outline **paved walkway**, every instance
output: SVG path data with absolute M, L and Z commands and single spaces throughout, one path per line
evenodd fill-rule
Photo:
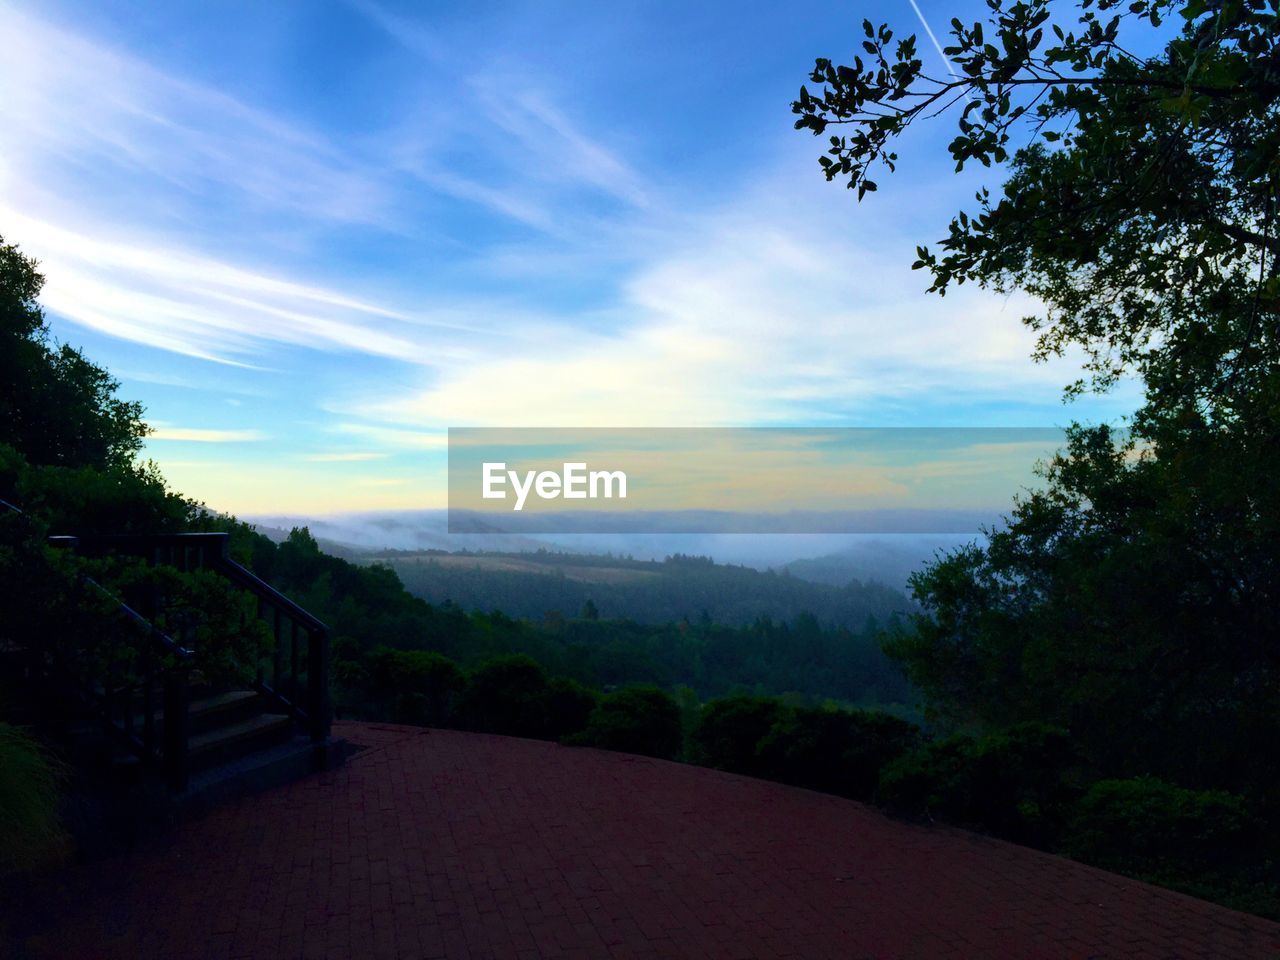
M 1280 956 L 1280 926 L 1037 852 L 954 830 L 907 825 L 851 801 L 693 767 L 527 740 L 379 725 L 340 724 L 339 734 L 367 748 L 342 768 L 220 809 L 124 857 L 71 871 L 61 888 L 67 909 L 54 930 L 21 945 L 22 956 L 68 958 L 336 958 L 679 958 L 1037 958 L 1272 958 Z

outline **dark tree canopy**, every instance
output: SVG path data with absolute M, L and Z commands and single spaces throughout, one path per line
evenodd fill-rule
M 1067 448 L 1047 466 L 1047 489 L 1019 501 L 1007 529 L 993 532 L 987 546 L 959 550 L 916 576 L 912 584 L 925 609 L 888 643 L 939 716 L 960 725 L 1000 726 L 1032 719 L 1068 728 L 1091 759 L 1112 776 L 1153 773 L 1193 786 L 1271 789 L 1280 754 L 1280 657 L 1275 628 L 1280 622 L 1280 487 L 1271 476 L 1277 459 L 1246 434 L 1194 431 L 1139 459 L 1103 429 L 1072 431 Z
M 1248 790 L 1280 818 L 1280 788 L 1273 775 L 1280 735 L 1280 519 L 1280 233 L 1275 228 L 1280 169 L 1280 26 L 1276 0 L 989 0 L 985 23 L 951 22 L 950 77 L 931 75 L 913 37 L 897 41 L 889 27 L 864 24 L 864 55 L 848 66 L 820 60 L 794 106 L 797 127 L 834 135 L 821 162 L 827 176 L 867 195 L 877 168 L 893 169 L 895 139 L 912 125 L 950 112 L 958 127 L 949 149 L 958 169 L 973 161 L 1003 169 L 1002 186 L 978 192 L 976 210 L 958 214 L 936 250 L 920 247 L 916 266 L 931 272 L 934 293 L 967 281 L 1033 294 L 1043 311 L 1025 321 L 1039 333 L 1036 359 L 1083 347 L 1086 375 L 1067 390 L 1104 389 L 1128 374 L 1140 376 L 1147 394 L 1127 433 L 1075 426 L 1066 449 L 1043 468 L 1045 488 L 1017 500 L 1006 529 L 934 563 L 911 581 L 924 612 L 888 642 L 939 718 L 964 729 L 1042 721 L 1066 727 L 1092 764 L 1118 777 L 1154 773 L 1190 785 Z
M 890 28 L 865 22 L 864 56 L 845 66 L 820 58 L 810 77 L 818 91 L 803 87 L 794 107 L 797 127 L 834 135 L 821 162 L 828 179 L 842 179 L 861 196 L 876 189 L 872 174 L 895 165 L 894 140 L 911 126 L 942 114 L 954 117 L 958 131 L 949 148 L 958 170 L 974 160 L 988 167 L 1008 162 L 1008 177 L 999 192 L 980 191 L 974 210 L 958 214 L 937 251 L 921 246 L 916 266 L 932 272 L 934 292 L 970 280 L 1002 290 L 1022 289 L 1041 300 L 1044 312 L 1025 321 L 1039 333 L 1038 359 L 1078 344 L 1088 352 L 1087 376 L 1070 389 L 1105 388 L 1129 371 L 1144 375 L 1156 398 L 1172 403 L 1190 402 L 1230 417 L 1235 389 L 1274 376 L 1280 303 L 1276 203 L 1280 174 L 1280 34 L 1275 0 L 1083 0 L 1077 6 L 1051 0 L 990 0 L 986 23 L 952 21 L 947 56 L 955 74 L 938 77 L 911 37 L 896 41 Z M 1133 53 L 1131 40 L 1159 51 L 1148 56 Z
M 45 280 L 34 262 L 0 237 L 0 443 L 15 447 L 32 465 L 104 468 L 129 466 L 147 433 L 140 404 L 117 398 L 118 382 L 72 347 L 52 343 L 43 312 L 36 301 Z

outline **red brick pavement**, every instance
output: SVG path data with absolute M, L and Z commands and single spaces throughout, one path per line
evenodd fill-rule
M 339 734 L 368 748 L 339 769 L 219 809 L 121 858 L 73 870 L 60 887 L 67 907 L 54 928 L 19 945 L 23 956 L 70 958 L 315 958 L 677 958 L 1114 958 L 1256 958 L 1280 956 L 1280 926 L 1032 850 L 962 832 L 895 822 L 866 806 L 829 796 L 688 766 L 512 738 L 351 723 L 339 725 Z

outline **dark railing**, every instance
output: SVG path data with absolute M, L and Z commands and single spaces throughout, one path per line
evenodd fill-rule
M 329 737 L 331 716 L 328 676 L 329 643 L 326 625 L 230 557 L 228 533 L 187 533 L 160 535 L 112 535 L 50 538 L 50 543 L 63 543 L 88 556 L 120 555 L 139 558 L 151 565 L 171 566 L 183 572 L 208 568 L 256 598 L 258 616 L 267 623 L 272 641 L 267 663 L 257 665 L 256 688 L 286 713 L 319 745 Z
M 84 574 L 78 582 L 101 599 L 126 630 L 137 632 L 140 641 L 132 645 L 137 655 L 136 662 L 127 662 L 114 655 L 99 671 L 85 672 L 83 663 L 101 652 L 94 640 L 77 637 L 73 650 L 55 640 L 26 651 L 30 664 L 42 673 L 54 672 L 110 731 L 137 757 L 160 768 L 173 789 L 180 791 L 186 788 L 188 772 L 188 737 L 187 732 L 188 684 L 194 656 L 190 649 L 178 643 L 148 619 L 94 579 Z M 25 519 L 22 509 L 0 499 L 0 513 Z M 76 538 L 57 537 L 49 539 L 54 546 L 73 546 Z
M 107 600 L 127 626 L 142 633 L 137 665 L 108 670 L 107 675 L 80 681 L 87 700 L 99 700 L 102 718 L 110 729 L 122 734 L 133 753 L 145 761 L 158 765 L 173 788 L 180 791 L 186 788 L 188 771 L 187 715 L 193 654 L 92 578 L 84 576 L 82 582 Z M 72 665 L 64 665 L 60 672 L 65 676 L 72 676 L 77 672 Z

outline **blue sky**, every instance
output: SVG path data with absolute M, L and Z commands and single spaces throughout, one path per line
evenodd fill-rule
M 815 162 L 822 142 L 792 130 L 789 104 L 816 55 L 848 58 L 863 16 L 920 31 L 910 3 L 578 3 L 468 4 L 352 2 L 138 4 L 46 2 L 0 8 L 0 29 L 10 40 L 0 74 L 0 233 L 42 260 L 48 281 L 44 298 L 55 334 L 110 367 L 158 429 L 147 450 L 178 489 L 238 514 L 440 507 L 445 497 L 444 443 L 447 426 L 1038 426 L 1115 418 L 1133 406 L 1132 390 L 1063 407 L 1059 388 L 1075 376 L 1072 362 L 1034 366 L 1019 319 L 1032 305 L 966 288 L 943 299 L 924 295 L 925 277 L 908 269 L 917 243 L 936 239 L 983 178 L 953 175 L 943 148 L 951 127 L 937 122 L 902 144 L 903 164 L 866 203 L 822 179 Z M 921 3 L 934 27 L 979 14 L 978 4 Z

